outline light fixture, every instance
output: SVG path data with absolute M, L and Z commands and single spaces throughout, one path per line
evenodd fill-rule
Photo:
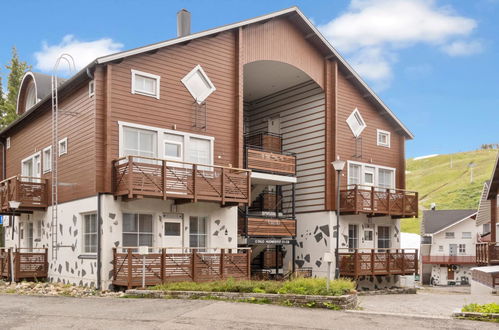
M 21 203 L 22 202 L 16 201 L 9 201 L 9 206 L 10 208 L 15 210 L 18 209 Z
M 341 172 L 339 171 L 343 171 L 344 167 L 346 162 L 342 160 L 338 159 L 334 161 L 333 160 L 332 164 L 335 170 L 336 171 Z

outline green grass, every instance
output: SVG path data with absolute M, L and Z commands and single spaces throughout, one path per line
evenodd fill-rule
M 420 216 L 422 216 L 422 210 L 429 209 L 432 202 L 437 204 L 437 209 L 477 209 L 484 182 L 490 178 L 497 154 L 497 150 L 479 150 L 474 151 L 443 155 L 420 160 L 408 159 L 406 166 L 407 173 L 406 178 L 406 184 L 408 190 L 418 191 L 420 202 Z M 420 219 L 403 219 L 401 222 L 401 231 L 420 234 Z M 470 170 L 468 166 L 471 162 L 476 165 L 473 170 L 474 178 L 473 183 L 470 183 Z
M 288 294 L 319 295 L 325 295 L 336 296 L 345 294 L 351 292 L 355 289 L 355 283 L 348 279 L 343 279 L 335 280 L 330 282 L 330 291 L 326 290 L 326 279 L 318 278 L 298 278 L 287 281 L 261 281 L 239 280 L 230 279 L 223 281 L 206 282 L 202 283 L 190 282 L 167 283 L 153 287 L 154 290 L 173 291 L 194 291 L 217 292 L 232 292 L 255 293 Z
M 462 312 L 470 312 L 485 313 L 489 314 L 490 313 L 494 313 L 499 314 L 499 304 L 495 303 L 484 304 L 482 305 L 474 303 L 472 303 L 467 305 L 462 308 Z

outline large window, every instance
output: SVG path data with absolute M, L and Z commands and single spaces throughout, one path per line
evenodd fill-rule
M 358 248 L 358 225 L 350 224 L 349 223 L 348 232 L 348 248 L 350 249 L 354 249 Z
M 157 149 L 156 145 L 157 141 L 157 132 L 143 129 L 128 127 L 123 127 L 123 156 L 131 155 L 136 156 L 152 157 L 153 158 L 157 156 Z
M 393 170 L 382 168 L 378 169 L 378 186 L 382 188 L 390 189 L 395 187 L 394 178 L 394 170 Z
M 362 169 L 362 165 L 351 163 L 350 162 L 348 169 L 348 183 L 349 185 L 358 184 L 362 184 L 361 175 Z
M 97 221 L 97 217 L 95 213 L 87 214 L 83 215 L 83 253 L 97 253 L 97 232 L 98 228 Z
M 207 247 L 208 217 L 201 217 L 191 216 L 189 223 L 189 240 L 191 248 L 205 248 Z
M 152 216 L 151 214 L 133 213 L 123 213 L 123 247 L 152 246 L 153 240 L 153 231 Z
M 381 249 L 389 249 L 390 247 L 390 227 L 386 226 L 378 226 L 378 248 Z
M 350 185 L 359 184 L 357 185 L 374 186 L 379 187 L 385 189 L 395 189 L 395 169 L 393 168 L 384 167 L 368 164 L 358 162 L 354 162 L 348 161 L 348 184 Z
M 139 94 L 154 97 L 158 99 L 160 98 L 160 92 L 159 88 L 160 84 L 160 76 L 148 73 L 135 70 L 132 70 L 132 94 Z
M 191 137 L 189 143 L 189 150 L 190 162 L 200 164 L 211 164 L 211 145 L 210 140 L 198 138 Z
M 23 160 L 22 160 L 21 164 L 22 166 L 21 170 L 22 176 L 30 177 L 30 181 L 35 181 L 37 180 L 33 178 L 39 178 L 41 175 L 41 156 L 40 152 L 39 152 L 35 154 Z

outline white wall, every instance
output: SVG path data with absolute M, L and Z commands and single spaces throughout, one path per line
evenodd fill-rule
M 475 220 L 470 218 L 459 223 L 447 229 L 440 233 L 433 235 L 430 254 L 432 256 L 450 256 L 450 244 L 457 244 L 457 256 L 476 256 L 476 242 L 478 230 L 479 229 L 475 224 Z M 445 232 L 454 232 L 455 238 L 451 239 L 445 237 Z M 471 238 L 467 239 L 462 238 L 462 232 L 471 232 Z M 459 253 L 459 244 L 466 244 L 465 253 Z M 443 246 L 443 251 L 439 251 L 439 246 Z
M 432 265 L 431 274 L 431 278 L 433 278 L 433 284 L 438 285 L 448 285 L 451 281 L 457 284 L 465 284 L 461 283 L 462 277 L 467 277 L 467 282 L 470 283 L 471 281 L 471 268 L 474 266 L 459 265 L 455 265 L 456 269 L 454 272 L 454 280 L 448 279 L 448 267 L 446 266 L 443 267 L 439 265 Z

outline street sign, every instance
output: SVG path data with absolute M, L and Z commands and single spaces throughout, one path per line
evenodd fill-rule
M 296 240 L 295 239 L 277 238 L 249 238 L 248 240 L 248 244 L 252 245 L 259 244 L 275 244 L 279 245 L 290 244 L 295 244 Z

